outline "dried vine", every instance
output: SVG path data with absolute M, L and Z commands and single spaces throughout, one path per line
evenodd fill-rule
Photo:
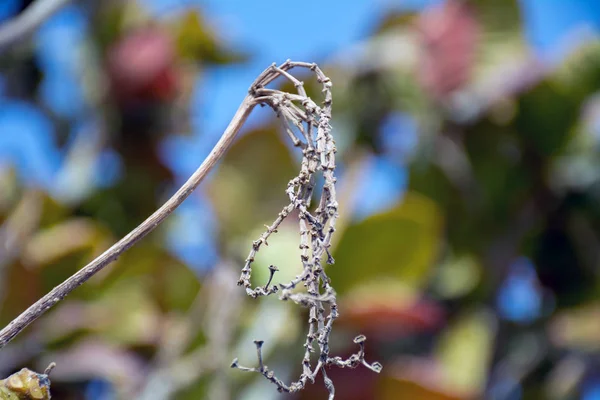
M 300 173 L 289 182 L 286 191 L 289 201 L 272 224 L 253 244 L 242 271 L 238 284 L 244 286 L 248 295 L 255 298 L 281 292 L 280 299 L 292 301 L 309 309 L 308 330 L 305 343 L 305 353 L 302 362 L 303 371 L 298 380 L 288 385 L 274 375 L 262 361 L 262 341 L 255 341 L 259 364 L 257 368 L 241 367 L 235 359 L 231 366 L 242 370 L 259 372 L 276 385 L 279 391 L 292 393 L 303 389 L 308 381 L 313 382 L 318 374 L 322 373 L 330 399 L 334 399 L 334 385 L 327 375 L 324 367 L 333 366 L 354 368 L 361 364 L 378 373 L 382 367 L 378 362 L 370 364 L 364 360 L 364 336 L 360 335 L 354 340 L 359 346 L 359 351 L 346 360 L 330 356 L 329 342 L 333 324 L 338 315 L 336 295 L 324 270 L 322 259 L 331 265 L 334 261 L 329 251 L 338 213 L 335 184 L 335 147 L 330 124 L 332 99 L 331 82 L 315 64 L 287 61 L 278 67 L 273 65 L 265 70 L 254 83 L 219 141 L 200 166 L 172 197 L 136 228 L 92 261 L 42 297 L 0 331 L 0 350 L 30 324 L 147 235 L 168 217 L 197 187 L 226 151 L 254 107 L 259 104 L 271 107 L 282 121 L 286 131 L 295 146 L 302 150 L 302 159 Z M 250 282 L 253 261 L 262 244 L 276 231 L 282 221 L 294 211 L 298 211 L 302 272 L 290 282 L 270 285 L 277 270 L 275 266 L 270 267 L 270 278 L 265 286 L 253 288 Z M 322 107 L 317 106 L 307 95 L 301 82 L 287 72 L 294 67 L 307 68 L 314 72 L 318 80 L 323 86 L 324 99 Z M 265 87 L 279 76 L 291 81 L 297 89 L 297 95 Z M 322 175 L 324 181 L 318 205 L 313 215 L 309 209 L 318 174 Z M 315 350 L 315 340 L 319 350 L 318 360 L 314 368 L 311 362 L 311 355 Z M 306 293 L 295 290 L 302 286 L 306 289 Z
M 243 286 L 250 297 L 255 298 L 280 292 L 280 300 L 290 300 L 309 309 L 308 331 L 304 345 L 305 351 L 302 363 L 302 372 L 298 380 L 287 385 L 264 364 L 262 356 L 262 341 L 255 341 L 259 366 L 255 368 L 242 367 L 235 358 L 231 366 L 240 370 L 258 372 L 277 386 L 278 391 L 292 393 L 303 389 L 308 381 L 314 382 L 320 371 L 330 395 L 329 399 L 334 399 L 335 391 L 333 383 L 327 376 L 325 367 L 332 366 L 354 368 L 361 364 L 376 372 L 381 372 L 382 365 L 376 362 L 369 364 L 364 357 L 364 336 L 360 335 L 353 340 L 359 345 L 359 351 L 346 360 L 330 356 L 329 342 L 333 324 L 338 315 L 336 294 L 324 269 L 323 257 L 327 264 L 333 264 L 334 260 L 329 251 L 338 213 L 338 203 L 336 197 L 335 157 L 336 149 L 331 132 L 332 82 L 315 64 L 287 61 L 278 67 L 274 64 L 263 72 L 250 88 L 250 93 L 259 104 L 271 107 L 282 121 L 285 130 L 295 146 L 302 150 L 302 160 L 299 174 L 288 182 L 286 191 L 289 201 L 272 224 L 253 244 L 242 270 L 238 285 Z M 256 254 L 272 234 L 276 233 L 279 226 L 293 211 L 297 211 L 299 219 L 299 246 L 301 253 L 302 272 L 289 282 L 270 285 L 278 268 L 270 266 L 270 277 L 266 285 L 253 288 L 250 282 L 253 262 Z M 312 71 L 323 88 L 324 99 L 321 107 L 308 97 L 302 83 L 287 71 L 296 67 L 307 68 Z M 287 79 L 296 87 L 297 95 L 265 87 L 278 77 Z M 321 174 L 324 182 L 317 207 L 313 214 L 309 209 L 315 188 L 317 174 Z M 315 340 L 319 351 L 318 359 L 314 368 L 310 356 L 315 350 Z M 305 292 L 295 291 L 300 286 L 305 287 Z

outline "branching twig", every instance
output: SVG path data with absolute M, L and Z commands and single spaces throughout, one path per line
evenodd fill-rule
M 330 356 L 329 342 L 333 323 L 338 317 L 336 294 L 324 269 L 322 262 L 324 256 L 328 265 L 334 262 L 329 250 L 338 214 L 338 205 L 336 197 L 335 158 L 336 149 L 330 127 L 332 98 L 331 82 L 315 64 L 287 61 L 278 67 L 274 64 L 259 75 L 221 138 L 199 168 L 169 200 L 140 225 L 101 255 L 31 306 L 0 332 L 0 349 L 28 325 L 132 246 L 152 231 L 188 197 L 224 154 L 252 110 L 258 104 L 270 106 L 284 122 L 286 131 L 295 145 L 302 150 L 302 160 L 299 174 L 289 182 L 285 192 L 290 202 L 279 214 L 275 220 L 252 246 L 243 268 L 238 284 L 245 287 L 247 294 L 253 298 L 269 295 L 281 291 L 280 300 L 290 300 L 309 309 L 308 330 L 304 346 L 305 350 L 300 378 L 288 386 L 265 366 L 262 356 L 262 340 L 255 341 L 259 363 L 259 368 L 241 367 L 235 359 L 232 366 L 242 370 L 259 372 L 276 385 L 280 392 L 296 392 L 304 388 L 308 381 L 313 382 L 321 371 L 330 399 L 334 397 L 335 389 L 325 370 L 325 366 L 333 366 L 354 368 L 362 364 L 376 372 L 382 370 L 379 363 L 368 364 L 364 359 L 364 335 L 354 339 L 361 349 L 347 360 Z M 277 229 L 282 222 L 294 210 L 298 212 L 302 272 L 290 282 L 270 285 L 277 270 L 275 266 L 270 266 L 270 278 L 266 284 L 252 289 L 251 280 L 251 266 L 261 246 Z M 308 97 L 301 82 L 287 71 L 295 67 L 306 68 L 312 70 L 323 87 L 324 98 L 323 106 L 319 107 Z M 299 94 L 292 94 L 264 88 L 279 76 L 292 82 Z M 310 208 L 317 173 L 321 173 L 324 181 L 319 202 L 313 215 Z M 320 354 L 316 364 L 313 368 L 311 362 L 315 340 Z M 294 291 L 301 283 L 306 289 L 306 293 Z
M 368 364 L 364 358 L 364 336 L 359 336 L 354 340 L 360 347 L 359 351 L 346 360 L 329 356 L 329 343 L 333 322 L 339 316 L 336 295 L 324 270 L 322 258 L 330 265 L 334 262 L 329 250 L 338 214 L 338 204 L 336 199 L 335 156 L 336 150 L 330 127 L 332 98 L 330 81 L 315 64 L 301 63 L 288 61 L 278 67 L 273 64 L 256 82 L 250 91 L 261 104 L 271 107 L 282 120 L 284 128 L 294 145 L 302 150 L 303 157 L 299 174 L 289 182 L 286 193 L 290 201 L 274 221 L 252 246 L 241 273 L 238 284 L 245 287 L 247 294 L 253 298 L 269 295 L 281 291 L 280 299 L 292 301 L 309 309 L 308 330 L 304 346 L 305 352 L 302 362 L 302 372 L 298 380 L 287 385 L 264 364 L 262 353 L 263 340 L 255 340 L 259 367 L 253 368 L 241 366 L 236 358 L 230 366 L 245 371 L 257 372 L 276 385 L 279 391 L 292 393 L 303 389 L 308 381 L 313 382 L 321 371 L 330 399 L 334 399 L 335 391 L 334 383 L 328 378 L 324 367 L 331 366 L 354 368 L 361 364 L 378 373 L 382 366 L 378 363 Z M 301 253 L 302 272 L 292 281 L 269 287 L 277 268 L 270 265 L 270 276 L 266 285 L 252 288 L 251 277 L 252 267 L 256 254 L 287 216 L 296 209 L 299 214 L 299 246 Z M 322 108 L 317 106 L 307 95 L 301 82 L 287 71 L 295 67 L 308 68 L 313 71 L 323 87 L 324 99 Z M 274 77 L 280 77 L 290 80 L 299 94 L 291 94 L 263 87 Z M 315 184 L 315 176 L 318 172 L 322 174 L 324 182 L 319 203 L 313 215 L 309 210 Z M 320 351 L 316 366 L 312 366 L 311 359 L 315 340 Z M 293 291 L 301 282 L 306 289 L 306 293 Z M 305 141 L 300 140 L 295 131 L 299 132 Z
M 69 3 L 72 0 L 38 0 L 26 8 L 20 15 L 0 25 L 0 52 L 4 51 L 8 47 L 22 39 L 32 34 L 43 22 Z

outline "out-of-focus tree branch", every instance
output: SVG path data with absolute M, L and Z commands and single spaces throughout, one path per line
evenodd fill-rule
M 33 33 L 43 22 L 69 3 L 72 0 L 37 0 L 28 7 L 19 15 L 1 25 L 0 26 L 0 52 L 4 51 L 12 45 L 27 37 Z

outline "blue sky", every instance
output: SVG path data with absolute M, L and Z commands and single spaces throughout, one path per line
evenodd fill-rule
M 584 35 L 589 33 L 598 35 L 600 31 L 600 1 L 592 0 L 520 0 L 526 37 L 532 47 L 540 57 L 551 61 L 555 61 L 563 56 L 568 47 Z

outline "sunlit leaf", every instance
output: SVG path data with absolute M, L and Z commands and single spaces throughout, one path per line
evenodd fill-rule
M 112 3 L 106 7 L 100 8 L 99 12 L 94 16 L 98 23 L 94 24 L 95 32 L 97 39 L 97 43 L 103 50 L 112 43 L 116 41 L 121 34 L 124 27 L 123 25 L 126 15 L 126 8 L 131 7 L 133 6 L 128 4 L 128 7 L 123 6 L 123 4 Z M 130 2 L 134 4 L 136 2 Z
M 158 338 L 157 334 L 160 329 L 161 318 L 160 311 L 154 302 L 152 294 L 146 287 L 144 280 L 119 280 L 113 287 L 103 290 L 95 301 L 83 302 L 66 302 L 59 307 L 45 323 L 44 331 L 48 341 L 57 342 L 80 332 L 88 332 L 100 335 L 114 343 L 125 344 L 154 344 Z
M 438 294 L 446 298 L 456 298 L 467 294 L 471 291 L 476 288 L 480 281 L 482 273 L 481 267 L 473 257 L 465 255 L 461 257 L 452 257 L 439 266 L 437 275 L 434 280 L 434 288 Z
M 482 79 L 493 78 L 492 72 L 517 60 L 522 60 L 527 53 L 521 22 L 521 12 L 518 0 L 472 0 L 468 2 L 473 8 L 482 29 L 481 34 L 481 43 L 478 49 L 476 72 Z
M 179 55 L 186 59 L 198 61 L 206 63 L 224 64 L 242 61 L 247 57 L 240 53 L 231 51 L 221 44 L 219 39 L 209 28 L 199 10 L 195 9 L 185 14 L 181 20 L 177 21 L 175 36 Z
M 591 38 L 575 49 L 568 55 L 563 63 L 559 65 L 557 69 L 553 71 L 551 77 L 558 85 L 576 95 L 580 101 L 585 101 L 587 97 L 597 92 L 600 87 L 600 40 L 596 38 Z
M 392 11 L 383 16 L 376 29 L 374 33 L 380 35 L 389 32 L 397 32 L 400 28 L 404 28 L 409 27 L 413 23 L 415 18 L 418 14 L 415 12 L 404 10 L 397 12 Z
M 252 280 L 254 285 L 264 285 L 270 276 L 269 265 L 275 265 L 278 269 L 274 276 L 273 283 L 282 282 L 288 282 L 301 272 L 302 268 L 299 245 L 298 221 L 292 217 L 282 223 L 275 234 L 270 237 L 268 241 L 268 246 L 262 247 L 256 256 L 253 266 Z M 240 258 L 247 257 L 251 242 L 260 236 L 264 230 L 264 227 L 259 227 L 253 232 L 252 232 L 244 242 L 240 241 Z
M 359 284 L 374 280 L 395 279 L 411 287 L 421 287 L 430 275 L 430 269 L 437 256 L 443 219 L 437 205 L 430 199 L 414 192 L 408 192 L 400 205 L 388 212 L 376 215 L 346 229 L 343 233 L 334 255 L 337 263 L 327 270 L 337 290 L 342 293 Z
M 97 246 L 104 243 L 106 236 L 106 232 L 99 226 L 89 219 L 78 218 L 68 220 L 62 223 L 40 231 L 29 240 L 24 250 L 23 260 L 26 265 L 39 267 L 48 265 L 70 254 L 85 250 L 99 250 Z
M 0 221 L 4 215 L 14 204 L 18 198 L 19 184 L 16 170 L 12 168 L 0 167 Z
M 462 393 L 468 393 L 475 397 L 481 394 L 485 388 L 489 367 L 492 357 L 497 323 L 495 317 L 489 311 L 479 310 L 464 314 L 451 324 L 449 328 L 443 335 L 438 345 L 437 356 L 441 363 L 449 383 L 456 390 Z
M 207 398 L 207 394 L 210 381 L 208 377 L 205 379 L 200 379 L 196 381 L 191 385 L 185 388 L 181 391 L 177 393 L 177 399 L 184 400 L 195 400 L 205 398 Z
M 200 280 L 196 274 L 190 267 L 179 261 L 165 249 L 151 242 L 143 242 L 131 249 L 122 256 L 117 265 L 112 266 L 101 286 L 109 289 L 115 285 L 121 285 L 120 281 L 128 281 L 137 282 L 144 286 L 144 291 L 162 311 L 187 311 L 200 290 Z

